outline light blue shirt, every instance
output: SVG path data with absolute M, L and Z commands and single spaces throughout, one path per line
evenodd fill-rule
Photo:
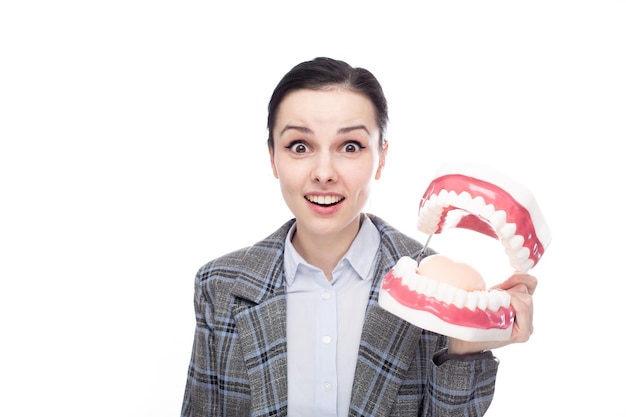
M 287 288 L 288 404 L 289 416 L 306 417 L 347 416 L 365 313 L 371 288 L 375 262 L 380 242 L 380 233 L 367 216 L 363 216 L 363 221 L 358 234 L 349 249 L 332 272 L 332 281 L 328 281 L 322 270 L 309 264 L 297 253 L 291 241 L 295 228 L 295 224 L 287 235 L 285 253 L 285 272 Z

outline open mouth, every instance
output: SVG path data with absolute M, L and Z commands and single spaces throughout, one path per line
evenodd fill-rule
M 424 194 L 419 208 L 418 229 L 430 235 L 439 233 L 452 228 L 466 228 L 497 239 L 502 243 L 511 265 L 516 271 L 527 272 L 540 260 L 551 239 L 551 234 L 535 200 L 527 189 L 496 172 L 480 166 L 456 164 L 442 167 Z M 509 340 L 515 315 L 510 303 L 510 294 L 499 290 L 466 291 L 431 277 L 420 275 L 417 261 L 405 256 L 384 277 L 378 302 L 383 308 L 419 327 L 456 338 L 470 341 Z
M 343 201 L 346 197 L 338 196 L 327 196 L 310 195 L 305 197 L 306 200 L 313 204 L 324 207 L 330 207 L 338 204 Z

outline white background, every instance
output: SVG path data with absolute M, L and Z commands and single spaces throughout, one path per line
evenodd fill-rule
M 6 1 L 0 7 L 0 416 L 171 416 L 179 414 L 193 337 L 193 279 L 197 268 L 212 258 L 265 237 L 290 217 L 271 172 L 265 144 L 266 104 L 277 81 L 295 64 L 324 54 L 371 70 L 384 86 L 390 103 L 389 154 L 387 166 L 368 208 L 407 233 L 424 240 L 416 230 L 417 202 L 440 162 L 459 158 L 490 164 L 531 188 L 553 232 L 553 241 L 534 272 L 540 282 L 535 299 L 535 333 L 528 343 L 498 349 L 501 362 L 495 398 L 488 416 L 569 415 L 625 416 L 622 384 L 625 364 L 619 339 L 623 336 L 624 252 L 623 194 L 626 99 L 626 3 L 622 1 L 451 1 L 404 3 L 390 1 L 246 2 L 164 1 Z M 474 244 L 486 269 L 504 260 L 503 252 Z M 441 234 L 431 243 L 440 251 L 453 237 Z M 509 271 L 485 274 L 489 283 L 500 282 Z

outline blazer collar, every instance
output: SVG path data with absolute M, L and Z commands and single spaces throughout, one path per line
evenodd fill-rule
M 244 252 L 240 267 L 242 271 L 235 283 L 232 290 L 233 295 L 257 304 L 261 303 L 274 295 L 284 293 L 283 255 L 286 236 L 291 226 L 296 221 L 292 219 L 266 238 L 250 247 Z

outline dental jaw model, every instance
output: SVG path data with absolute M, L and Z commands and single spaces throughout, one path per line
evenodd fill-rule
M 513 270 L 526 273 L 537 264 L 551 240 L 551 234 L 534 198 L 528 190 L 504 175 L 484 166 L 455 163 L 442 166 L 425 192 L 419 207 L 418 230 L 431 236 L 453 228 L 465 228 L 501 241 Z M 467 264 L 457 263 L 438 253 L 427 257 L 420 261 L 407 257 L 402 257 L 383 279 L 379 299 L 382 308 L 419 327 L 462 340 L 473 341 L 497 341 L 510 339 L 515 314 L 507 292 L 499 290 L 486 290 L 484 281 L 478 272 Z

